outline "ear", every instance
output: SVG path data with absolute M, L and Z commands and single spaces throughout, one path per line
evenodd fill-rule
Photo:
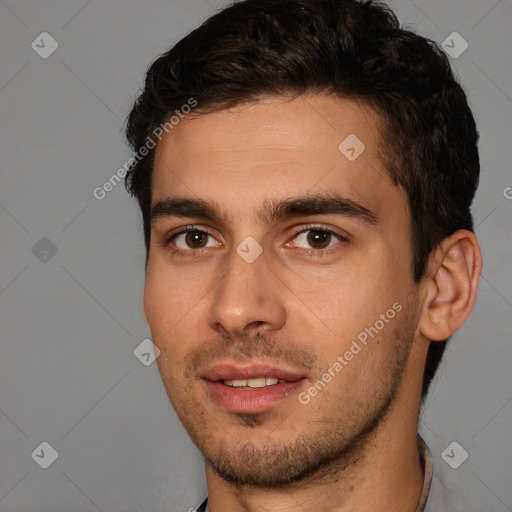
M 439 246 L 430 254 L 427 275 L 422 281 L 420 285 L 423 290 L 423 300 L 421 318 L 419 324 L 419 332 L 428 339 L 434 341 L 439 341 L 447 339 L 459 329 L 468 318 L 475 304 L 479 278 L 482 270 L 482 256 L 478 241 L 474 233 L 466 230 L 460 230 L 443 240 Z

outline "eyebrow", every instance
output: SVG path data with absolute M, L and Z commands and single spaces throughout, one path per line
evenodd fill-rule
M 376 213 L 354 200 L 337 195 L 309 195 L 287 199 L 282 201 L 266 200 L 261 210 L 256 214 L 257 218 L 267 224 L 295 217 L 301 217 L 317 215 L 337 215 L 355 219 L 369 225 L 376 225 L 379 219 Z M 216 203 L 210 203 L 200 199 L 175 197 L 163 199 L 155 203 L 151 209 L 151 224 L 162 218 L 174 217 L 187 218 L 198 218 L 202 220 L 209 221 L 222 225 L 226 225 L 228 220 Z

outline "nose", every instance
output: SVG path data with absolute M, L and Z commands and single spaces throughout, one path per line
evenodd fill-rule
M 286 324 L 286 310 L 284 306 L 284 292 L 283 285 L 268 267 L 263 254 L 251 263 L 247 262 L 234 251 L 228 263 L 229 270 L 215 288 L 212 297 L 212 302 L 208 312 L 208 324 L 213 330 L 238 336 L 248 334 L 252 331 L 267 332 L 281 329 Z

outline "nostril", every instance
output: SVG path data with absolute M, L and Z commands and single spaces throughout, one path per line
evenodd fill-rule
M 254 321 L 250 323 L 247 326 L 248 329 L 253 329 L 261 327 L 267 324 L 263 321 Z

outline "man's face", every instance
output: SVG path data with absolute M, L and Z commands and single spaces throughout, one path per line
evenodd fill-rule
M 412 277 L 410 218 L 405 193 L 393 184 L 383 166 L 377 114 L 353 101 L 320 96 L 308 96 L 292 100 L 272 99 L 183 120 L 157 145 L 153 179 L 153 221 L 144 297 L 145 312 L 155 344 L 162 350 L 157 362 L 165 388 L 180 419 L 210 466 L 228 481 L 271 487 L 297 480 L 355 449 L 382 421 L 404 383 L 402 379 L 418 323 L 418 295 Z

